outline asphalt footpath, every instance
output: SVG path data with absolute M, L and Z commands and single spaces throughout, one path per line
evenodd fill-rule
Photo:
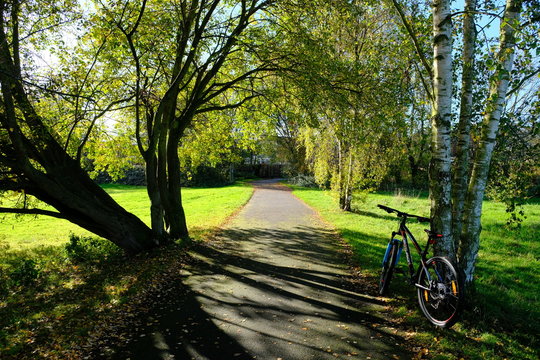
M 196 245 L 190 250 L 191 262 L 182 270 L 182 293 L 166 301 L 166 306 L 157 308 L 149 317 L 149 326 L 130 343 L 129 347 L 115 354 L 122 359 L 256 359 L 281 360 L 328 359 L 409 359 L 413 356 L 406 351 L 405 340 L 389 331 L 385 318 L 385 305 L 382 300 L 359 292 L 350 284 L 350 270 L 346 264 L 342 249 L 331 229 L 321 221 L 316 212 L 294 196 L 288 188 L 272 180 L 254 182 L 255 191 L 250 201 L 210 244 Z

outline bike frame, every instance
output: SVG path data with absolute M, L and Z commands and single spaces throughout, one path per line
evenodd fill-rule
M 415 285 L 415 286 L 429 291 L 430 289 L 423 286 L 417 283 L 416 280 L 419 276 L 421 269 L 426 269 L 426 257 L 429 250 L 429 246 L 435 242 L 434 237 L 431 233 L 428 233 L 428 241 L 424 250 L 423 251 L 415 238 L 411 232 L 406 225 L 407 216 L 403 216 L 400 221 L 398 232 L 392 232 L 392 240 L 396 235 L 400 235 L 402 238 L 406 256 L 410 278 L 410 284 Z M 420 256 L 421 265 L 415 271 L 409 244 L 409 239 L 411 240 L 416 250 Z M 424 271 L 427 275 L 429 280 L 429 271 Z

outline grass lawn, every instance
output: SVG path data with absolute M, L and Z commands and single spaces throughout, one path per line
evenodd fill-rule
M 461 321 L 449 330 L 434 329 L 423 317 L 417 306 L 416 291 L 406 283 L 404 275 L 397 274 L 390 287 L 391 307 L 394 311 L 396 320 L 402 323 L 404 328 L 413 333 L 415 340 L 430 351 L 430 357 L 437 359 L 540 359 L 540 347 L 538 335 L 540 331 L 540 280 L 540 202 L 533 201 L 523 207 L 527 217 L 519 230 L 510 230 L 505 227 L 507 216 L 504 205 L 486 200 L 484 204 L 483 227 L 476 277 L 476 288 L 470 306 L 463 315 Z M 323 218 L 334 226 L 354 250 L 359 265 L 366 276 L 377 284 L 383 254 L 392 231 L 397 229 L 398 222 L 396 217 L 377 208 L 378 203 L 423 216 L 429 215 L 429 201 L 426 196 L 418 193 L 411 194 L 383 193 L 371 194 L 363 199 L 356 199 L 354 213 L 347 213 L 339 210 L 331 192 L 295 187 L 294 194 L 319 211 Z M 422 246 L 426 241 L 423 225 L 410 221 L 410 227 Z M 403 256 L 400 265 L 405 270 L 406 263 Z
M 183 188 L 182 195 L 188 226 L 192 236 L 196 238 L 220 225 L 228 216 L 251 196 L 251 188 L 241 184 L 214 188 Z M 55 246 L 65 244 L 70 233 L 91 237 L 91 233 L 65 220 L 42 216 L 18 216 L 10 214 L 0 214 L 0 241 L 3 247 L 13 250 L 29 249 L 44 246 Z M 120 204 L 148 224 L 150 224 L 150 217 L 149 210 L 150 204 L 145 187 L 109 184 L 102 187 Z
M 0 359 L 34 359 L 38 358 L 59 359 L 79 358 L 85 353 L 84 345 L 102 331 L 97 325 L 112 324 L 112 328 L 123 326 L 131 326 L 130 321 L 145 320 L 144 315 L 151 294 L 167 291 L 166 279 L 177 278 L 183 264 L 184 254 L 176 243 L 127 259 L 123 253 L 108 241 L 90 236 L 88 232 L 63 220 L 43 217 L 18 217 L 3 216 L 0 225 L 0 339 Z M 236 184 L 230 186 L 215 188 L 192 188 L 183 190 L 183 202 L 191 235 L 196 239 L 201 239 L 210 234 L 249 199 L 253 191 L 251 186 L 244 184 Z M 149 221 L 149 202 L 144 187 L 108 185 L 104 188 L 122 205 L 145 221 Z M 81 237 L 75 252 L 70 254 L 66 247 L 71 232 Z

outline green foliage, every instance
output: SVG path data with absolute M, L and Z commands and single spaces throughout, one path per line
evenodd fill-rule
M 89 142 L 86 148 L 86 158 L 89 163 L 88 168 L 90 174 L 93 178 L 97 178 L 99 174 L 105 173 L 115 182 L 125 177 L 129 171 L 135 168 L 143 168 L 144 162 L 135 144 L 134 129 L 129 126 L 127 122 L 117 122 L 112 130 L 104 131 L 97 133 Z
M 178 151 L 182 168 L 189 178 L 209 169 L 222 167 L 234 163 L 241 163 L 246 152 L 257 150 L 264 134 L 268 132 L 272 125 L 256 112 L 254 106 L 239 108 L 240 109 L 206 113 L 196 117 L 193 122 L 192 126 L 188 129 L 183 137 Z
M 4 291 L 9 288 L 14 288 L 24 286 L 29 286 L 35 283 L 38 279 L 41 274 L 41 269 L 37 262 L 33 259 L 20 258 L 22 259 L 16 259 L 11 263 L 9 265 L 9 270 L 3 274 L 4 279 L 2 279 L 4 283 L 3 287 Z
M 9 293 L 25 287 L 32 286 L 36 284 L 38 280 L 43 274 L 42 267 L 36 259 L 24 257 L 16 257 L 0 262 L 0 299 L 6 297 Z
M 288 183 L 292 184 L 296 186 L 308 188 L 315 188 L 320 187 L 313 176 L 300 174 L 292 177 L 288 179 Z
M 540 138 L 538 114 L 538 109 L 540 90 L 522 96 L 510 103 L 505 117 L 501 119 L 500 137 L 493 154 L 493 163 L 490 169 L 490 180 L 487 187 L 486 193 L 490 198 L 505 204 L 508 217 L 506 226 L 510 228 L 519 229 L 526 215 L 522 205 L 527 198 L 539 195 L 537 184 L 540 179 Z
M 15 286 L 28 286 L 34 283 L 38 278 L 40 274 L 40 270 L 35 260 L 31 259 L 22 259 L 12 265 L 13 267 L 9 275 L 11 283 Z
M 65 250 L 67 258 L 73 263 L 92 262 L 100 261 L 112 257 L 118 257 L 122 254 L 121 249 L 109 241 L 100 238 L 79 236 L 70 233 L 69 239 L 69 243 L 65 245 Z
M 283 119 L 297 129 L 297 149 L 305 151 L 305 163 L 319 185 L 337 190 L 348 198 L 351 190 L 376 188 L 394 164 L 403 158 L 405 123 L 407 107 L 413 101 L 410 88 L 415 86 L 409 66 L 405 65 L 408 55 L 403 49 L 389 45 L 398 42 L 403 42 L 404 34 L 400 34 L 391 15 L 384 11 L 384 4 L 337 1 L 320 5 L 316 12 L 302 3 L 290 7 L 281 18 L 282 26 L 288 30 L 284 43 L 294 46 L 288 49 L 297 61 L 295 76 L 286 79 L 281 87 L 286 103 L 277 108 Z M 416 111 L 410 118 L 419 117 Z

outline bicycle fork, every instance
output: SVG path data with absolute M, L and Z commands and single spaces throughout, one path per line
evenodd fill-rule
M 391 266 L 395 266 L 399 261 L 403 247 L 403 241 L 398 239 L 397 240 L 394 236 L 398 233 L 393 232 L 392 237 L 387 247 L 383 260 L 383 267 L 391 265 Z M 397 244 L 398 251 L 393 264 L 387 264 L 390 260 L 390 254 L 391 250 L 395 243 L 396 246 Z

